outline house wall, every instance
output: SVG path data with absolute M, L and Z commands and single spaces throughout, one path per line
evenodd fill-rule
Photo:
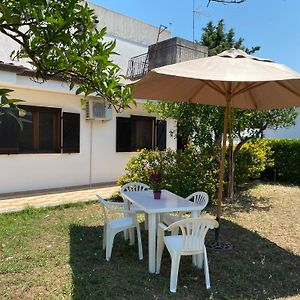
M 80 124 L 80 153 L 64 154 L 60 153 L 42 154 L 0 154 L 0 161 L 1 170 L 0 175 L 0 193 L 6 193 L 33 190 L 55 188 L 70 186 L 83 185 L 116 181 L 118 177 L 124 173 L 124 167 L 130 157 L 137 153 L 116 152 L 116 116 L 130 116 L 131 114 L 149 116 L 151 115 L 145 111 L 143 104 L 139 103 L 136 107 L 119 114 L 113 113 L 113 118 L 109 121 L 95 121 L 85 120 L 85 112 L 80 104 L 80 97 L 72 94 L 18 87 L 11 96 L 25 100 L 25 104 L 62 108 L 62 112 L 67 112 L 80 113 L 81 117 Z M 167 141 L 167 147 L 176 149 L 176 140 L 168 134 Z M 168 132 L 175 129 L 177 124 L 172 120 L 167 120 L 167 127 Z
M 282 128 L 275 130 L 271 130 L 269 129 L 265 131 L 265 138 L 300 138 L 300 108 L 298 108 L 295 110 L 299 113 L 298 114 L 296 121 L 296 125 L 288 128 Z
M 124 167 L 130 157 L 137 153 L 116 152 L 116 112 L 113 113 L 113 119 L 109 121 L 85 121 L 85 113 L 80 104 L 80 97 L 69 91 L 67 83 L 50 80 L 42 84 L 35 83 L 28 77 L 17 75 L 12 72 L 0 71 L 0 88 L 10 88 L 15 90 L 12 96 L 26 101 L 25 105 L 31 105 L 55 107 L 62 108 L 63 112 L 81 113 L 80 136 L 80 153 L 64 154 L 57 153 L 49 154 L 22 154 L 0 155 L 0 164 L 1 168 L 0 177 L 0 193 L 7 193 L 40 189 L 44 189 L 109 182 L 114 181 L 124 172 Z M 121 67 L 121 73 L 126 74 L 129 58 L 148 52 L 148 45 L 156 43 L 159 28 L 109 10 L 99 6 L 91 4 L 99 18 L 98 28 L 107 27 L 107 34 L 104 38 L 109 41 L 117 40 L 115 51 L 120 54 L 112 57 L 115 63 Z M 0 61 L 10 64 L 10 52 L 19 47 L 16 43 L 0 33 Z M 120 114 L 128 116 L 132 114 L 148 116 L 149 115 L 144 109 L 141 101 L 137 106 Z M 176 140 L 168 134 L 167 141 L 167 148 L 176 149 Z M 167 131 L 175 130 L 177 124 L 172 120 L 167 120 Z M 165 31 L 160 35 L 160 40 L 171 38 L 170 32 Z M 14 65 L 22 65 L 30 67 L 25 61 L 13 62 Z

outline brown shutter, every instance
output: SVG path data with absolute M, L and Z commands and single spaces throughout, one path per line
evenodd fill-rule
M 63 153 L 79 153 L 80 151 L 80 114 L 76 113 L 72 113 L 64 112 L 63 115 L 63 148 L 62 146 Z

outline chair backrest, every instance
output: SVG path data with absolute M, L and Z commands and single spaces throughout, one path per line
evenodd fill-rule
M 195 202 L 194 203 L 202 207 L 202 210 L 206 207 L 209 201 L 209 197 L 207 193 L 205 192 L 195 192 L 187 197 L 186 200 L 190 200 Z
M 204 247 L 204 241 L 208 230 L 211 229 L 217 228 L 219 225 L 217 221 L 209 217 L 202 217 L 198 218 L 190 218 L 179 221 L 172 224 L 168 227 L 168 230 L 171 231 L 178 227 L 180 228 L 183 239 L 181 252 L 184 254 L 191 254 L 196 253 L 200 251 L 203 251 Z
M 97 194 L 98 201 L 102 209 L 104 217 L 104 223 L 106 224 L 108 221 L 108 209 L 109 211 L 108 206 L 109 206 L 106 200 L 105 200 L 98 195 Z
M 131 191 L 140 191 L 149 190 L 150 188 L 149 186 L 143 183 L 139 182 L 132 182 L 128 183 L 122 186 L 121 189 L 122 192 Z

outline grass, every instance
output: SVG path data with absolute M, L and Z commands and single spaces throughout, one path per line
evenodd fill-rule
M 0 215 L 0 299 L 141 299 L 300 299 L 300 250 L 299 241 L 300 187 L 260 184 L 239 192 L 236 203 L 225 203 L 221 234 L 222 239 L 230 241 L 234 246 L 233 250 L 228 252 L 218 252 L 208 249 L 210 265 L 212 290 L 206 291 L 204 281 L 204 275 L 192 266 L 190 257 L 186 257 L 182 259 L 178 284 L 178 292 L 174 295 L 169 292 L 170 259 L 166 251 L 164 254 L 161 275 L 152 275 L 148 273 L 147 246 L 147 235 L 143 234 L 143 242 L 145 258 L 141 263 L 138 259 L 137 248 L 127 245 L 120 235 L 115 241 L 111 263 L 106 263 L 102 247 L 102 230 L 103 220 L 97 203 L 86 204 L 66 205 L 58 208 L 40 209 L 28 209 L 19 213 Z

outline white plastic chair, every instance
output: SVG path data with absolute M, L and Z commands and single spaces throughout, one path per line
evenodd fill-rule
M 106 260 L 109 261 L 111 257 L 113 245 L 114 238 L 116 234 L 127 229 L 136 228 L 137 232 L 139 259 L 142 260 L 143 258 L 143 254 L 141 236 L 140 227 L 136 217 L 136 213 L 130 210 L 126 209 L 128 207 L 126 203 L 114 202 L 109 202 L 105 200 L 98 195 L 97 196 L 98 200 L 103 210 L 104 218 L 105 224 L 104 222 L 103 235 L 103 249 L 106 249 Z M 115 213 L 119 214 L 121 213 L 125 215 L 124 217 L 116 219 L 110 220 L 108 213 Z M 117 209 L 116 207 L 121 207 L 121 209 Z
M 210 282 L 208 262 L 206 248 L 204 242 L 207 231 L 218 227 L 219 225 L 217 221 L 208 217 L 201 217 L 199 218 L 190 218 L 179 221 L 172 224 L 168 227 L 162 223 L 159 223 L 157 245 L 157 260 L 156 273 L 159 274 L 160 270 L 161 261 L 164 245 L 166 245 L 171 257 L 170 291 L 174 293 L 176 292 L 177 286 L 178 273 L 181 255 L 198 255 L 198 267 L 202 268 L 204 261 L 204 268 L 206 287 L 208 290 L 210 287 Z M 165 231 L 172 231 L 178 227 L 182 233 L 179 235 L 164 236 Z
M 149 190 L 150 188 L 149 186 L 143 183 L 139 182 L 131 182 L 126 184 L 121 187 L 121 192 L 132 191 L 142 191 Z M 147 214 L 135 205 L 131 203 L 130 204 L 129 209 L 137 213 L 138 214 L 144 214 L 145 216 L 145 221 L 144 226 L 145 230 L 148 230 L 148 218 Z M 125 202 L 126 201 L 128 200 L 123 198 Z
M 191 201 L 192 201 L 196 204 L 200 206 L 201 206 L 201 211 L 199 211 L 199 213 L 206 207 L 209 201 L 209 197 L 207 193 L 206 192 L 198 191 L 200 192 L 195 192 L 184 199 Z M 177 215 L 176 215 L 168 213 L 164 213 L 163 215 L 163 219 L 162 219 L 165 224 L 169 225 L 175 222 L 185 219 L 183 214 L 182 212 Z M 178 228 L 173 232 L 176 234 L 178 233 Z M 177 233 L 176 231 L 177 229 Z

